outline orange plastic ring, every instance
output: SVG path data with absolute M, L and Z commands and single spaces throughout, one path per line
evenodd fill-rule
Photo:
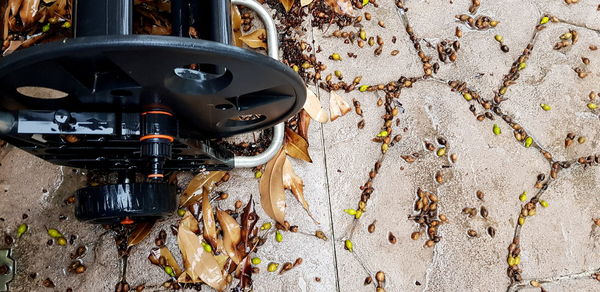
M 173 114 L 169 112 L 163 111 L 149 111 L 141 113 L 141 115 L 152 114 L 162 114 L 170 116 L 173 116 Z
M 162 139 L 166 139 L 170 141 L 168 142 L 173 142 L 174 140 L 175 139 L 171 136 L 165 135 L 147 135 L 140 138 L 140 141 L 143 141 L 149 139 L 157 138 Z
M 124 225 L 129 225 L 134 223 L 134 220 L 133 220 L 128 217 L 127 217 L 120 222 L 120 223 Z
M 150 174 L 146 177 L 151 178 L 162 178 L 165 176 L 162 174 Z

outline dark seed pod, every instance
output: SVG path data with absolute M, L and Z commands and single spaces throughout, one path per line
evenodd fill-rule
M 488 216 L 488 211 L 483 205 L 480 209 L 480 214 L 483 218 L 487 218 Z
M 494 238 L 496 233 L 496 229 L 493 227 L 491 226 L 487 228 L 487 231 L 490 237 Z
M 373 277 L 370 276 L 366 277 L 364 281 L 364 285 L 368 285 L 372 283 L 372 278 Z
M 388 235 L 388 239 L 391 244 L 395 244 L 397 243 L 397 239 L 394 234 L 390 232 Z
M 469 229 L 467 232 L 468 236 L 473 237 L 477 237 L 477 235 L 478 235 L 476 231 L 472 229 Z

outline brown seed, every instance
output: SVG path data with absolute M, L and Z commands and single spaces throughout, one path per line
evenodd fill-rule
M 52 280 L 49 279 L 49 278 L 45 278 L 47 279 L 43 280 L 42 285 L 47 288 L 54 288 L 55 286 L 55 285 Z
M 595 218 L 597 219 L 593 219 L 594 223 L 596 226 L 600 226 L 600 218 Z
M 224 200 L 228 198 L 229 196 L 229 194 L 224 192 L 223 192 L 219 195 L 218 200 Z
M 490 237 L 494 238 L 496 233 L 496 229 L 491 226 L 487 228 L 487 231 L 490 236 Z
M 437 171 L 435 175 L 435 179 L 437 183 L 442 184 L 444 181 L 444 179 L 442 175 L 441 171 Z
M 83 265 L 79 265 L 75 270 L 76 273 L 79 274 L 84 273 L 86 271 L 86 267 Z
M 372 283 L 372 278 L 373 277 L 370 276 L 366 277 L 364 281 L 364 285 L 368 285 Z
M 293 265 L 294 267 L 302 264 L 303 263 L 303 259 L 301 258 L 297 258 L 294 263 Z
M 318 230 L 315 232 L 315 236 L 318 238 L 326 241 L 327 239 L 327 238 L 324 233 L 323 231 Z
M 389 232 L 388 237 L 388 239 L 391 244 L 395 244 L 397 243 L 397 239 L 395 235 L 393 233 Z
M 578 139 L 578 143 L 582 144 L 586 142 L 586 138 L 584 136 L 580 136 Z
M 596 45 L 590 45 L 589 48 L 591 51 L 596 51 L 598 49 Z
M 413 232 L 411 235 L 411 239 L 414 240 L 418 240 L 420 238 L 421 234 L 420 232 Z
M 489 213 L 488 212 L 488 211 L 483 205 L 480 209 L 480 214 L 483 218 L 487 218 Z
M 380 20 L 378 23 L 379 26 L 383 28 L 385 28 L 385 23 L 384 22 Z
M 585 57 L 582 57 L 582 62 L 587 65 L 591 64 L 590 63 L 590 59 Z
M 359 129 L 363 129 L 365 125 L 365 121 L 364 120 L 360 120 L 362 121 L 359 121 L 358 126 Z
M 298 232 L 299 227 L 295 225 L 291 226 L 290 227 L 290 231 L 293 232 Z
M 281 274 L 292 269 L 293 268 L 293 264 L 289 262 L 285 262 L 287 263 L 284 263 L 279 273 L 280 274 Z
M 460 28 L 458 27 L 456 27 L 455 31 L 455 35 L 457 38 L 461 38 L 462 36 L 462 32 Z
M 508 46 L 503 44 L 502 46 L 501 44 L 501 50 L 506 53 L 510 51 L 508 50 L 510 50 Z
M 318 282 L 322 281 L 321 280 L 321 278 L 319 277 L 315 277 L 315 281 Z
M 365 12 L 364 15 L 366 20 L 370 21 L 372 18 L 371 14 L 369 12 Z
M 241 208 L 243 204 L 241 200 L 237 200 L 235 203 L 235 208 L 237 209 Z
M 391 55 L 394 56 L 396 56 L 399 52 L 399 50 L 393 50 L 392 52 L 391 50 Z
M 376 221 L 372 221 L 374 222 L 372 223 L 368 226 L 368 231 L 369 233 L 373 233 L 375 231 L 376 227 L 375 225 Z
M 379 271 L 376 273 L 376 277 L 375 277 L 378 282 L 381 283 L 385 282 L 385 275 L 383 271 Z
M 433 247 L 435 244 L 436 243 L 432 240 L 427 240 L 425 244 L 426 247 Z
M 468 236 L 473 237 L 477 237 L 477 235 L 478 235 L 476 231 L 472 229 L 469 229 L 467 232 Z
M 481 191 L 479 189 L 476 193 L 477 198 L 482 201 L 484 201 L 485 194 Z
M 453 163 L 456 163 L 458 156 L 457 158 L 457 154 L 454 153 L 450 155 L 450 158 Z

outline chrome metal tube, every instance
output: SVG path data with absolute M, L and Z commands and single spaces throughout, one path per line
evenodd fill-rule
M 263 152 L 254 156 L 234 156 L 234 167 L 243 167 L 247 168 L 256 166 L 267 163 L 270 159 L 276 155 L 283 145 L 284 135 L 284 123 L 280 123 L 275 126 L 272 141 L 268 148 Z M 277 31 L 274 22 L 268 12 L 259 3 L 254 0 L 232 0 L 232 5 L 241 5 L 254 10 L 264 23 L 267 36 L 268 55 L 278 61 L 278 53 L 279 49 Z

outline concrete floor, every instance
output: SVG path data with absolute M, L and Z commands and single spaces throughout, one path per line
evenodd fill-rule
M 549 176 L 550 164 L 535 147 L 526 148 L 516 141 L 509 126 L 500 119 L 477 121 L 469 109 L 470 104 L 444 83 L 429 79 L 403 90 L 399 99 L 405 111 L 399 115 L 400 126 L 393 129 L 404 138 L 387 152 L 365 214 L 357 222 L 342 210 L 356 206 L 361 194 L 359 187 L 367 181 L 369 172 L 380 155 L 380 144 L 370 141 L 380 130 L 383 108 L 376 105 L 376 93 L 340 93 L 348 102 L 355 98 L 361 102 L 366 124 L 363 130 L 356 129 L 361 118 L 352 112 L 334 122 L 321 125 L 312 121 L 309 136 L 312 165 L 295 159 L 292 164 L 305 183 L 305 195 L 319 224 L 314 223 L 294 199 L 289 197 L 287 218 L 291 224 L 300 226 L 300 233 L 285 233 L 283 242 L 268 241 L 259 251 L 261 273 L 255 275 L 254 291 L 374 291 L 376 286 L 363 284 L 366 277 L 380 270 L 386 273 L 385 291 L 504 291 L 515 288 L 525 291 L 540 291 L 529 285 L 529 280 L 543 280 L 547 291 L 600 291 L 600 283 L 588 276 L 600 268 L 600 230 L 591 219 L 600 217 L 600 168 L 576 165 L 560 172 L 541 197 L 550 203 L 527 220 L 521 231 L 521 250 L 522 285 L 512 286 L 506 272 L 507 248 L 513 239 L 522 203 L 517 197 L 525 190 L 533 197 L 537 174 Z M 468 13 L 469 0 L 407 0 L 407 18 L 417 37 L 434 44 L 443 39 L 454 40 L 455 26 L 463 30 L 457 62 L 443 64 L 435 77 L 439 80 L 461 80 L 490 100 L 513 63 L 532 39 L 534 28 L 545 13 L 557 16 L 562 22 L 549 24 L 534 37 L 535 48 L 517 83 L 508 89 L 501 109 L 512 116 L 557 162 L 600 153 L 598 113 L 586 108 L 589 91 L 600 92 L 600 51 L 590 51 L 589 45 L 600 45 L 600 13 L 597 0 L 568 5 L 559 0 L 529 0 L 483 1 L 477 15 L 487 15 L 500 22 L 496 28 L 483 31 L 472 30 L 456 21 L 455 14 Z M 14 234 L 18 225 L 25 221 L 30 227 L 29 232 L 12 246 L 19 267 L 16 279 L 11 286 L 14 291 L 44 291 L 40 280 L 50 277 L 60 292 L 69 287 L 77 291 L 111 291 L 118 280 L 119 268 L 113 238 L 100 227 L 77 222 L 73 217 L 73 209 L 62 201 L 84 183 L 84 173 L 46 163 L 19 150 L 8 147 L 0 154 L 0 233 Z M 415 77 L 422 75 L 422 65 L 409 39 L 393 1 L 379 1 L 378 9 L 369 4 L 364 10 L 373 14 L 373 20 L 361 22 L 368 34 L 382 36 L 386 43 L 381 56 L 373 56 L 373 48 L 344 45 L 341 40 L 327 37 L 334 29 L 323 31 L 305 25 L 309 32 L 303 37 L 323 49 L 316 57 L 329 67 L 324 75 L 340 69 L 348 79 L 361 74 L 363 84 L 387 83 L 402 76 Z M 412 214 L 418 187 L 437 193 L 440 199 L 439 208 L 450 220 L 438 229 L 443 239 L 432 248 L 423 247 L 424 239 L 412 240 L 409 235 L 419 227 L 407 217 Z M 158 290 L 168 276 L 146 259 L 154 242 L 148 240 L 133 249 L 127 278 L 131 285 L 145 284 L 150 291 Z M 238 198 L 245 202 L 252 194 L 258 204 L 258 181 L 251 170 L 233 170 L 230 181 L 218 188 L 231 194 L 220 206 L 230 208 Z M 91 248 L 83 259 L 89 270 L 80 275 L 66 273 L 69 255 L 79 243 Z M 46 246 L 45 227 L 59 228 L 66 235 L 77 235 L 74 246 Z M 424 149 L 423 141 L 434 142 L 440 136 L 448 141 L 448 151 L 459 156 L 455 164 Z M 282 275 L 266 272 L 267 263 L 293 261 L 301 256 L 303 264 Z M 561 35 L 571 29 L 577 30 L 580 40 L 569 49 L 557 51 L 552 48 Z M 471 219 L 461 213 L 463 207 L 482 207 L 489 209 L 488 219 L 477 216 Z M 564 140 L 568 132 L 587 137 L 587 142 L 564 148 Z M 579 79 L 573 68 L 582 66 L 581 57 L 590 58 L 587 78 Z M 336 62 L 327 59 L 334 51 L 345 57 L 347 51 L 359 56 Z M 150 238 L 179 219 L 175 216 L 159 224 Z M 493 35 L 502 35 L 511 52 L 503 53 Z M 326 109 L 329 93 L 314 88 Z M 176 237 L 168 236 L 168 244 L 178 259 Z M 400 157 L 412 153 L 421 154 L 413 164 Z M 317 230 L 323 230 L 330 240 L 324 241 L 311 235 Z M 433 174 L 443 171 L 445 184 L 436 184 Z M 351 236 L 354 253 L 345 250 L 343 241 Z M 486 194 L 485 202 L 479 201 L 475 195 L 478 189 Z M 497 230 L 494 239 L 485 233 L 490 225 Z M 501 126 L 502 135 L 492 134 L 492 124 Z M 375 233 L 369 233 L 366 227 L 377 219 Z M 479 236 L 471 239 L 467 234 L 468 228 L 477 231 Z M 397 237 L 396 245 L 387 241 L 390 231 Z M 540 103 L 552 105 L 552 111 L 542 111 Z M 426 53 L 437 59 L 435 49 L 426 48 Z M 269 218 L 260 209 L 261 223 Z M 377 26 L 377 20 L 384 20 L 386 28 Z M 399 50 L 398 56 L 390 56 L 391 50 Z

